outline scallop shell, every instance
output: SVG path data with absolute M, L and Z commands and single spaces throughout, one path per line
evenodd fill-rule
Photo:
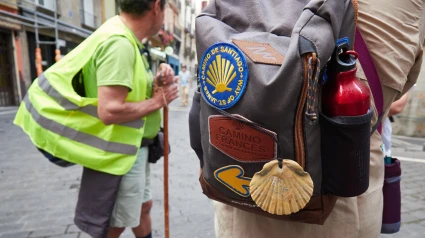
M 282 165 L 282 169 L 279 168 L 278 161 L 274 160 L 264 165 L 263 169 L 255 174 L 250 183 L 250 190 L 251 196 L 255 203 L 264 210 L 272 214 L 281 215 L 288 215 L 297 212 L 306 206 L 312 196 L 314 184 L 309 174 L 303 170 L 301 166 L 296 162 L 292 160 L 283 160 Z

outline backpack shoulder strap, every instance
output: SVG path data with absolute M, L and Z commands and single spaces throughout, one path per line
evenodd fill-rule
M 356 27 L 354 48 L 359 55 L 359 60 L 361 64 L 370 86 L 378 113 L 379 117 L 376 124 L 372 128 L 371 133 L 372 135 L 376 129 L 380 134 L 382 130 L 381 122 L 384 116 L 383 109 L 383 95 L 382 88 L 379 77 L 377 73 L 375 65 L 371 56 L 369 52 L 366 44 L 357 26 L 358 14 L 358 0 L 351 0 L 355 11 L 355 23 Z
M 383 112 L 383 93 L 381 84 L 378 73 L 377 73 L 375 65 L 371 56 L 369 52 L 366 44 L 360 33 L 359 29 L 357 27 L 355 35 L 355 48 L 359 56 L 359 60 L 361 64 L 368 81 L 370 87 L 372 92 L 376 108 L 378 112 L 379 117 L 377 123 L 372 127 L 371 135 L 377 129 L 380 134 L 382 130 L 381 122 L 383 118 L 384 113 Z

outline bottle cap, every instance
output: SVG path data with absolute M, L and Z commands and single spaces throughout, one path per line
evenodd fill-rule
M 338 40 L 335 49 L 331 58 L 328 64 L 327 70 L 330 72 L 336 73 L 349 71 L 355 68 L 356 66 L 357 54 L 355 51 L 351 51 L 350 49 L 350 45 L 347 37 L 342 39 Z

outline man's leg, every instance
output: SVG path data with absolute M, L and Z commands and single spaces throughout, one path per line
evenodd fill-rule
M 185 104 L 185 93 L 184 95 L 185 89 L 184 91 L 185 87 L 185 86 L 180 85 L 180 91 L 181 101 L 182 99 L 181 104 L 181 106 L 184 106 Z
M 150 211 L 152 207 L 152 200 L 146 201 L 148 202 L 143 203 L 141 210 L 140 225 L 137 227 L 133 228 L 133 232 L 136 237 L 139 238 L 151 238 L 151 233 L 152 229 L 151 224 L 151 220 Z
M 114 206 L 118 196 L 120 185 L 122 180 L 122 176 L 117 176 L 97 171 L 87 168 L 83 168 L 83 170 L 80 189 L 78 197 L 78 201 L 76 206 L 74 222 L 78 228 L 93 237 L 107 237 L 108 229 L 110 223 L 110 219 L 113 212 Z
M 184 99 L 185 105 L 188 105 L 188 88 L 189 90 L 188 86 L 185 86 L 184 89 Z
M 114 211 L 112 213 L 108 238 L 118 238 L 120 234 L 124 231 L 125 227 L 136 227 L 140 225 L 141 209 L 141 204 L 145 201 L 144 198 L 146 179 L 146 168 L 148 153 L 147 147 L 142 147 L 133 166 L 129 172 L 123 176 L 118 193 L 117 199 L 115 203 Z
M 126 228 L 109 228 L 108 233 L 108 238 L 119 238 L 122 233 L 125 229 Z
M 150 211 L 153 205 L 151 191 L 150 165 L 150 164 L 147 160 L 148 153 L 146 153 L 146 159 L 142 160 L 145 163 L 140 167 L 144 168 L 144 174 L 145 174 L 143 197 L 141 209 L 140 219 L 140 223 L 136 228 L 136 225 L 133 229 L 133 231 L 134 235 L 138 238 L 151 238 L 151 230 L 152 232 L 151 222 Z

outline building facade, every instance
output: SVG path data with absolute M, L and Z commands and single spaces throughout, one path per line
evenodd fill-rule
M 192 75 L 196 72 L 195 69 L 196 64 L 193 62 L 196 60 L 195 56 L 193 52 L 195 52 L 196 48 L 193 48 L 194 36 L 194 31 L 195 27 L 194 20 L 195 10 L 194 6 L 196 5 L 196 1 L 184 0 L 182 3 L 182 14 L 180 18 L 183 24 L 182 41 L 181 51 L 180 54 L 181 64 L 187 66 L 187 70 L 192 73 Z
M 70 0 L 66 1 L 54 0 L 34 0 L 28 1 L 24 0 L 19 6 L 21 15 L 35 26 L 29 26 L 25 25 L 21 34 L 26 41 L 23 41 L 22 47 L 29 50 L 24 51 L 22 57 L 24 61 L 24 77 L 26 83 L 31 83 L 38 75 L 35 58 L 37 58 L 36 49 L 39 48 L 41 57 L 41 70 L 45 70 L 52 65 L 59 59 L 56 51 L 58 48 L 60 56 L 66 55 L 93 32 L 101 23 L 101 10 L 100 6 L 101 0 Z
M 69 0 L 65 1 L 55 0 L 0 0 L 0 106 L 13 106 L 19 104 L 33 80 L 38 76 L 40 72 L 46 69 L 52 65 L 64 55 L 73 49 L 93 32 L 101 23 L 102 7 L 101 9 L 102 0 Z
M 68 53 L 84 40 L 104 22 L 119 13 L 117 0 L 0 0 L 0 107 L 15 106 L 19 104 L 32 82 L 43 71 L 52 65 L 64 55 Z M 155 74 L 161 62 L 168 62 L 174 69 L 178 73 L 182 65 L 186 65 L 190 72 L 195 76 L 197 69 L 195 31 L 195 19 L 207 1 L 193 0 L 168 0 L 165 11 L 164 25 L 160 32 L 155 36 L 144 40 L 151 62 L 152 69 Z
M 20 71 L 23 67 L 23 63 L 19 56 L 22 52 L 21 41 L 19 33 L 22 29 L 22 25 L 10 20 L 13 16 L 18 14 L 18 9 L 16 0 L 3 1 L 0 1 L 0 107 L 17 105 L 22 97 L 21 86 Z
M 197 16 L 198 16 L 208 3 L 208 1 L 203 0 L 182 0 L 182 13 L 180 19 L 183 23 L 184 29 L 182 36 L 182 43 L 181 50 L 180 54 L 181 64 L 187 66 L 188 71 L 190 71 L 195 78 L 197 75 L 197 71 L 198 67 L 196 50 L 195 25 L 195 20 Z

